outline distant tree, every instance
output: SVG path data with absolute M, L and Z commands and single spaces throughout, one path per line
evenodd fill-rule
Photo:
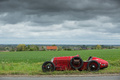
M 39 49 L 40 48 L 36 45 L 32 45 L 32 47 L 34 51 L 38 51 Z
M 110 49 L 114 48 L 114 46 L 109 46 L 109 50 Z
M 63 49 L 66 51 L 71 51 L 73 49 L 67 48 Z
M 35 45 L 28 45 L 27 49 L 30 51 L 38 51 L 39 49 L 39 47 Z
M 43 45 L 41 48 L 41 51 L 46 51 L 45 47 Z
M 56 46 L 54 43 L 52 46 Z
M 28 51 L 30 49 L 30 45 L 28 45 L 27 47 Z
M 102 48 L 101 45 L 97 45 L 96 48 L 97 49 L 101 49 Z
M 86 51 L 87 47 L 86 45 L 82 45 L 81 47 L 84 51 L 85 49 Z
M 26 45 L 24 44 L 19 44 L 17 47 L 17 51 L 25 51 L 26 49 Z
M 58 48 L 58 49 L 56 50 L 61 51 L 63 50 L 61 46 L 59 47 Z
M 80 49 L 81 50 L 82 50 L 81 46 Z
M 12 47 L 10 50 L 10 52 L 14 51 L 16 50 Z
M 7 47 L 4 48 L 6 49 L 4 50 L 9 51 L 9 48 Z

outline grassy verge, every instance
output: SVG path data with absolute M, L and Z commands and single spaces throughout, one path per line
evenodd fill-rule
M 25 52 L 1 52 L 0 55 L 0 75 L 56 75 L 73 74 L 86 74 L 84 75 L 91 74 L 109 74 L 120 73 L 120 50 L 84 50 L 80 51 L 41 51 Z M 109 62 L 109 67 L 105 69 L 101 70 L 100 70 L 97 72 L 81 71 L 60 71 L 48 72 L 46 73 L 42 72 L 42 68 L 41 67 L 43 63 L 43 62 L 51 60 L 51 58 L 58 56 L 72 56 L 77 54 L 78 54 L 83 58 L 81 59 L 86 60 L 89 56 L 93 55 L 91 56 L 96 56 L 106 60 Z
M 60 71 L 48 72 L 46 73 L 42 72 L 41 65 L 42 67 L 43 62 L 37 63 L 23 63 L 25 62 L 17 63 L 6 63 L 2 62 L 4 63 L 0 64 L 1 68 L 0 66 L 0 75 L 9 75 L 7 74 L 14 75 L 55 75 L 70 74 L 95 74 L 93 73 L 97 74 L 95 73 L 100 74 L 104 74 L 102 73 L 107 74 L 120 73 L 120 66 L 119 68 L 120 64 L 118 66 L 114 65 L 113 66 L 113 62 L 111 63 L 110 64 L 108 68 L 100 70 L 97 72 L 82 71 Z

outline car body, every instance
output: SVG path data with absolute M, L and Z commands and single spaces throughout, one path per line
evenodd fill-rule
M 56 57 L 52 58 L 51 61 L 45 61 L 47 62 L 43 63 L 42 68 L 43 72 L 52 71 L 57 70 L 61 71 L 68 70 L 79 70 L 80 71 L 85 70 L 94 71 L 98 71 L 99 69 L 103 69 L 108 67 L 108 62 L 100 58 L 94 57 L 92 57 L 90 56 L 87 61 L 83 61 L 79 55 L 75 55 L 77 56 L 70 56 Z

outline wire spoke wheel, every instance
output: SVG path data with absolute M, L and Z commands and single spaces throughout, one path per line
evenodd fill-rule
M 48 61 L 44 63 L 43 62 L 42 68 L 43 72 L 51 72 L 55 70 L 55 67 L 53 63 L 49 61 Z
M 79 57 L 73 57 L 70 62 L 71 67 L 74 69 L 80 69 L 83 65 L 83 60 Z
M 90 61 L 87 65 L 87 69 L 90 71 L 98 71 L 100 68 L 100 64 L 96 61 Z

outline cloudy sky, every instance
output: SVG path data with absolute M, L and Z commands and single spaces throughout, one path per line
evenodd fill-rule
M 95 44 L 93 45 L 99 44 L 116 45 L 120 45 L 120 0 L 0 0 L 0 44 L 86 44 Z

